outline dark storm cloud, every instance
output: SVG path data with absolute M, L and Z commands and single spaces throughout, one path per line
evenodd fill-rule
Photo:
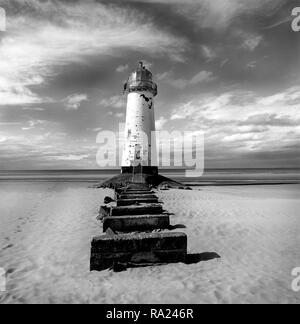
M 150 2 L 126 1 L 126 2 L 118 0 L 106 1 L 102 1 L 98 0 L 98 2 L 109 4 L 113 3 L 113 4 L 128 8 L 130 10 L 134 10 L 141 13 L 155 24 L 158 28 L 166 31 L 171 33 L 176 36 L 180 36 L 184 37 L 189 40 L 191 44 L 195 41 L 205 40 L 209 39 L 209 35 L 203 31 L 196 30 L 194 22 L 192 21 L 186 16 L 176 11 L 176 8 L 169 3 Z
M 98 89 L 111 86 L 112 82 L 112 75 L 111 64 L 107 65 L 103 64 L 103 58 L 98 61 L 97 58 L 92 58 L 88 60 L 87 59 L 87 63 L 71 63 L 68 65 L 61 67 L 54 68 L 55 75 L 51 81 L 51 87 L 54 93 L 62 92 L 62 96 L 66 91 L 72 92 L 85 91 L 93 89 Z

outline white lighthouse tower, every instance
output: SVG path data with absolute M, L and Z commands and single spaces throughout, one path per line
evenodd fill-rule
M 127 103 L 125 135 L 125 142 L 122 160 L 122 173 L 134 173 L 136 169 L 140 169 L 140 173 L 151 174 L 158 174 L 158 168 L 155 164 L 156 159 L 152 156 L 152 152 L 156 152 L 156 140 L 151 136 L 155 129 L 154 97 L 157 95 L 157 86 L 152 79 L 152 73 L 140 62 L 136 70 L 131 73 L 127 82 L 124 86 L 124 91 L 128 94 Z

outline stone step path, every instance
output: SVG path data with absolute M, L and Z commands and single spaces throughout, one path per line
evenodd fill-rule
M 159 229 L 166 229 L 170 228 L 170 218 L 168 214 L 160 214 L 158 215 L 132 215 L 109 217 L 105 217 L 103 224 L 103 231 L 106 232 L 108 228 L 115 232 L 124 232 L 124 233 L 140 231 L 142 232 L 151 231 Z
M 162 205 L 157 203 L 158 204 L 145 204 L 137 205 L 125 206 L 121 206 L 111 207 L 110 214 L 110 216 L 134 215 L 159 214 L 163 213 L 163 207 Z
M 129 206 L 143 204 L 158 204 L 159 202 L 158 198 L 157 197 L 153 198 L 147 198 L 141 197 L 143 198 L 139 198 L 131 199 L 133 198 L 119 199 L 117 202 L 117 206 L 120 207 L 125 206 Z
M 100 271 L 108 269 L 119 263 L 134 265 L 142 264 L 171 263 L 185 262 L 187 247 L 187 238 L 185 234 L 181 233 L 173 233 L 149 233 L 127 234 L 121 234 L 114 236 L 103 236 L 95 237 L 92 242 L 91 259 L 91 271 Z
M 140 198 L 144 199 L 148 199 L 157 198 L 157 197 L 154 193 L 152 194 L 142 194 L 144 195 L 138 194 L 122 194 L 117 196 L 116 199 L 142 199 Z
M 122 191 L 121 194 L 132 195 L 136 195 L 140 196 L 147 195 L 151 195 L 155 194 L 155 192 L 151 190 L 139 191 L 141 190 L 132 190 L 130 191 Z
M 123 270 L 130 266 L 137 266 L 143 264 L 151 265 L 159 263 L 171 263 L 184 262 L 187 255 L 187 238 L 186 234 L 169 231 L 171 229 L 170 222 L 170 214 L 164 211 L 162 202 L 159 202 L 158 198 L 148 184 L 139 184 L 131 183 L 126 187 L 115 190 L 115 201 L 105 206 L 101 206 L 99 218 L 103 223 L 103 230 L 104 234 L 93 239 L 91 251 L 91 260 L 90 269 L 99 271 L 111 268 Z

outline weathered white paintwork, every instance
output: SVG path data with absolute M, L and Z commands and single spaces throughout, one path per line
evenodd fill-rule
M 156 152 L 156 140 L 150 138 L 155 130 L 154 93 L 152 89 L 147 90 L 147 85 L 142 89 L 138 88 L 134 88 L 128 93 L 126 117 L 125 135 L 125 142 L 122 161 L 122 167 L 139 166 L 137 165 L 146 166 L 156 166 L 151 152 Z

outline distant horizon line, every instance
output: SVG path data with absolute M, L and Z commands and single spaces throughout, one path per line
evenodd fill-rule
M 78 171 L 83 172 L 98 172 L 109 171 L 113 172 L 120 171 L 122 170 L 119 168 L 113 168 L 109 169 L 0 169 L 0 172 L 74 172 Z M 205 168 L 204 171 L 217 170 L 300 170 L 300 167 L 261 167 L 255 168 L 241 167 L 231 168 L 227 167 L 229 168 Z M 191 170 L 193 169 L 183 168 L 159 168 L 160 171 L 182 171 Z

